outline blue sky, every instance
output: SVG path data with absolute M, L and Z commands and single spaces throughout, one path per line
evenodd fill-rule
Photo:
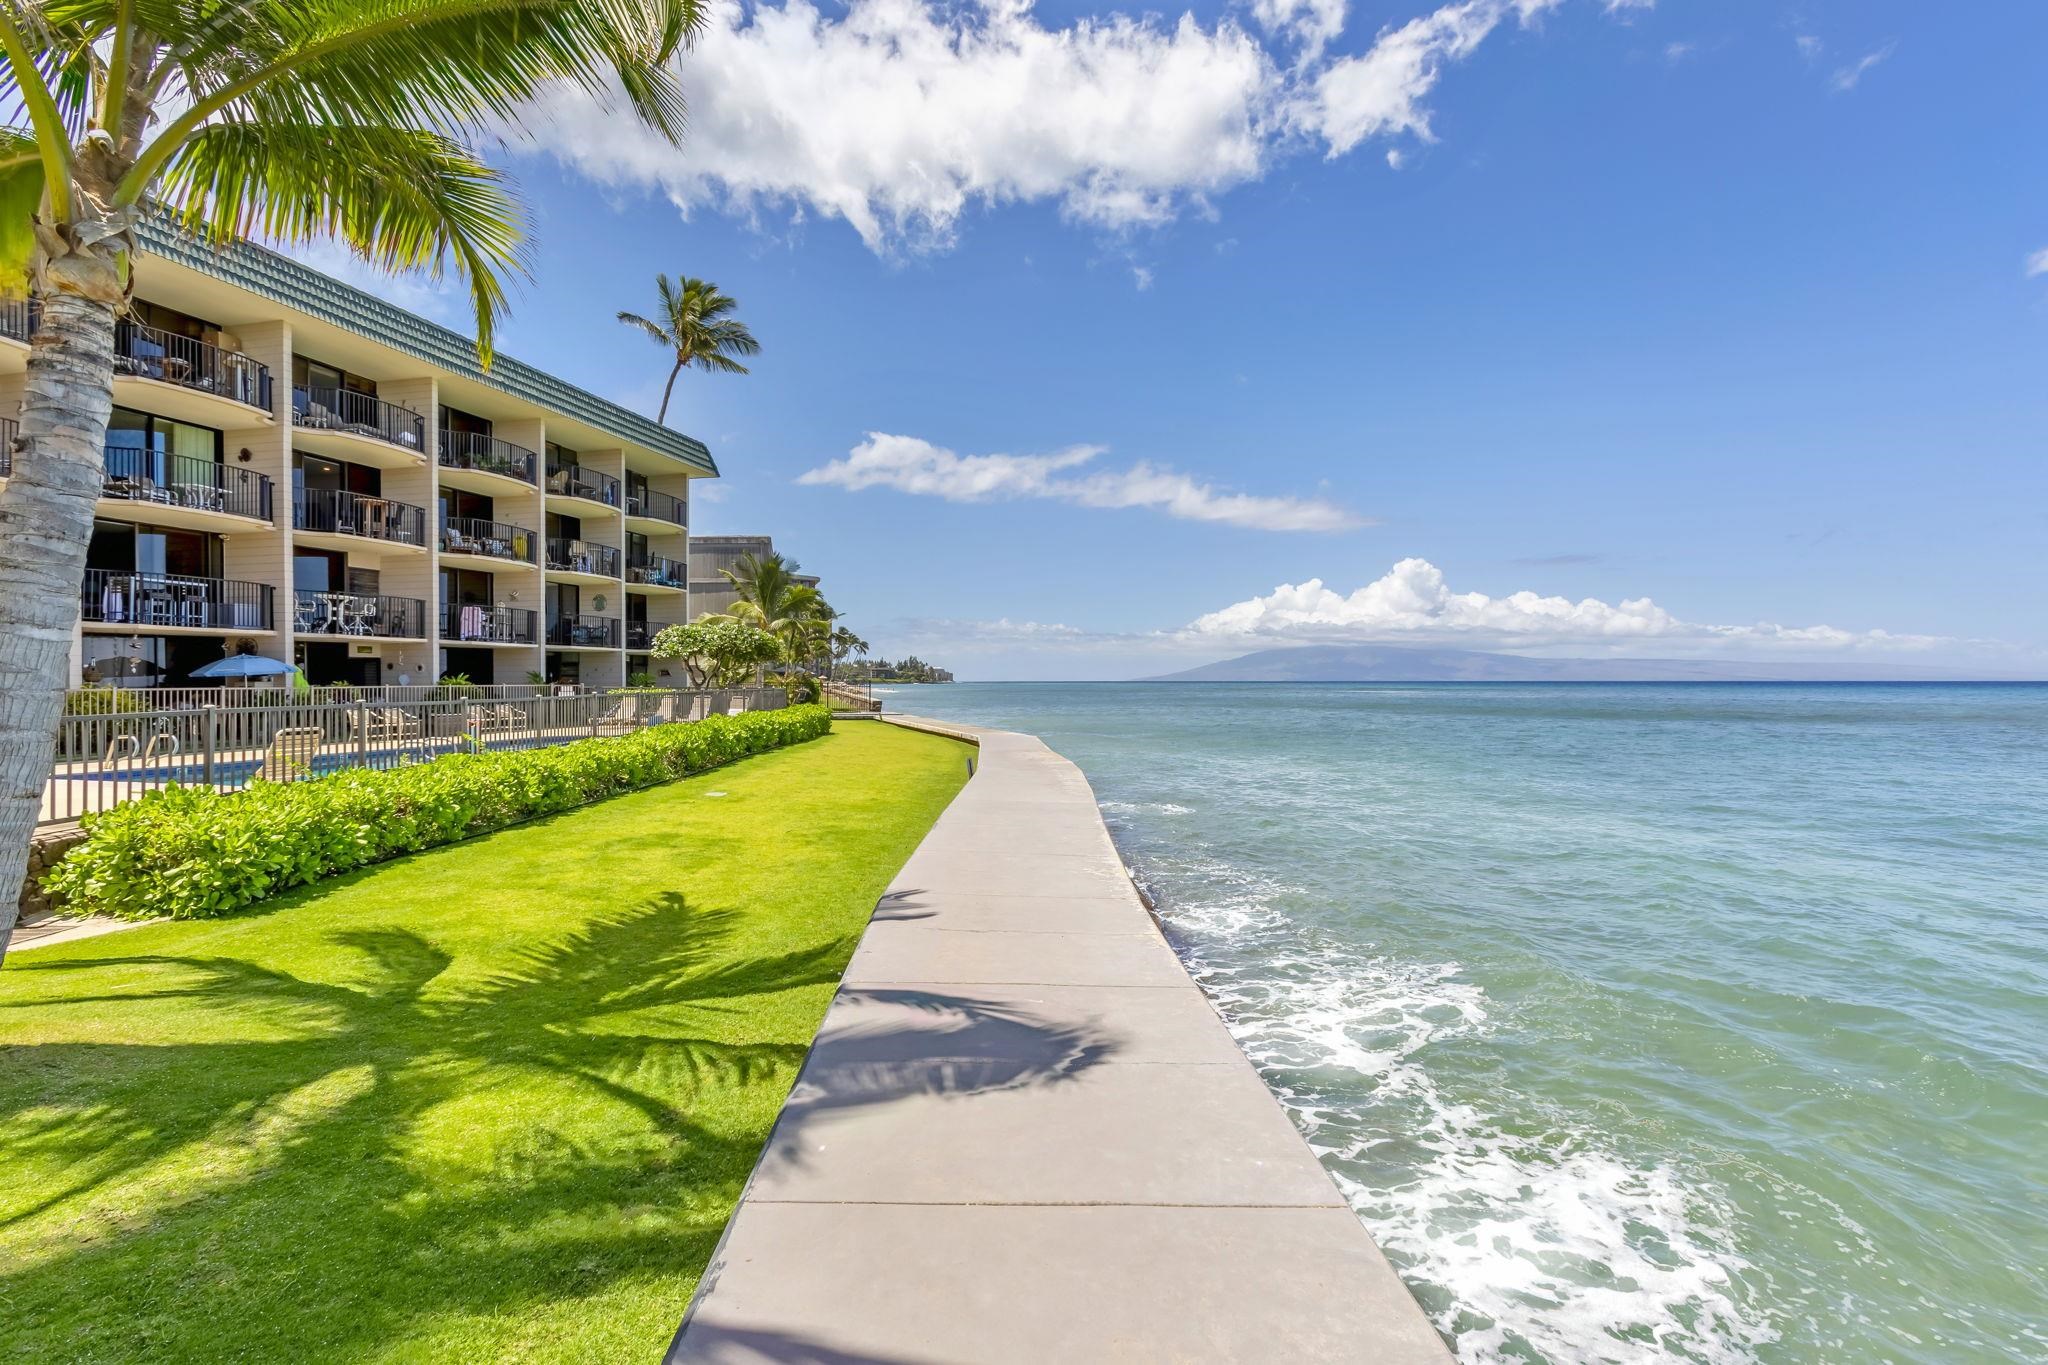
M 1554 0 L 1380 3 L 1274 0 L 1130 18 L 1079 6 L 935 9 L 914 0 L 862 0 L 850 7 L 726 9 L 686 70 L 696 131 L 682 152 L 662 151 L 586 105 L 565 101 L 504 159 L 534 205 L 537 254 L 503 349 L 651 412 L 666 364 L 609 314 L 648 303 L 656 269 L 710 277 L 736 296 L 765 348 L 751 377 L 685 376 L 675 423 L 710 442 L 726 476 L 693 510 L 698 533 L 770 531 L 882 653 L 914 649 L 971 677 L 1128 677 L 1296 640 L 1432 641 L 1557 653 L 1843 658 L 2048 670 L 2048 254 L 2048 178 L 2040 174 L 2048 5 Z

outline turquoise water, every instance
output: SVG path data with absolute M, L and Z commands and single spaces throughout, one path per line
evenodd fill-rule
M 1084 766 L 1132 871 L 1152 893 L 1175 946 L 1462 1358 L 1473 1361 L 1991 1362 L 2048 1357 L 2048 686 L 962 685 L 895 689 L 889 708 L 1032 731 Z

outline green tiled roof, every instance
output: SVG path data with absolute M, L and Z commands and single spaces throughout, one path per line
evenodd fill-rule
M 247 242 L 218 250 L 165 222 L 153 219 L 142 222 L 137 233 L 144 250 L 416 357 L 432 365 L 596 427 L 633 444 L 665 454 L 714 476 L 719 472 L 705 444 L 560 379 L 499 353 L 488 372 L 478 363 L 473 340 L 278 253 Z

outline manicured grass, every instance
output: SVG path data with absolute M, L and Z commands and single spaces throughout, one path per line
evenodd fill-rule
M 158 925 L 12 956 L 0 972 L 0 1361 L 654 1361 L 674 1329 L 756 1157 L 877 896 L 966 777 L 963 745 L 864 722 L 697 777 L 353 874 L 224 920 Z

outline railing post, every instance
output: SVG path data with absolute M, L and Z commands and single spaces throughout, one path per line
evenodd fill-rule
M 217 765 L 219 709 L 217 705 L 209 704 L 204 707 L 204 741 L 203 780 L 209 790 L 217 790 Z
M 356 701 L 355 720 L 357 759 L 359 767 L 368 767 L 368 701 L 360 698 Z

